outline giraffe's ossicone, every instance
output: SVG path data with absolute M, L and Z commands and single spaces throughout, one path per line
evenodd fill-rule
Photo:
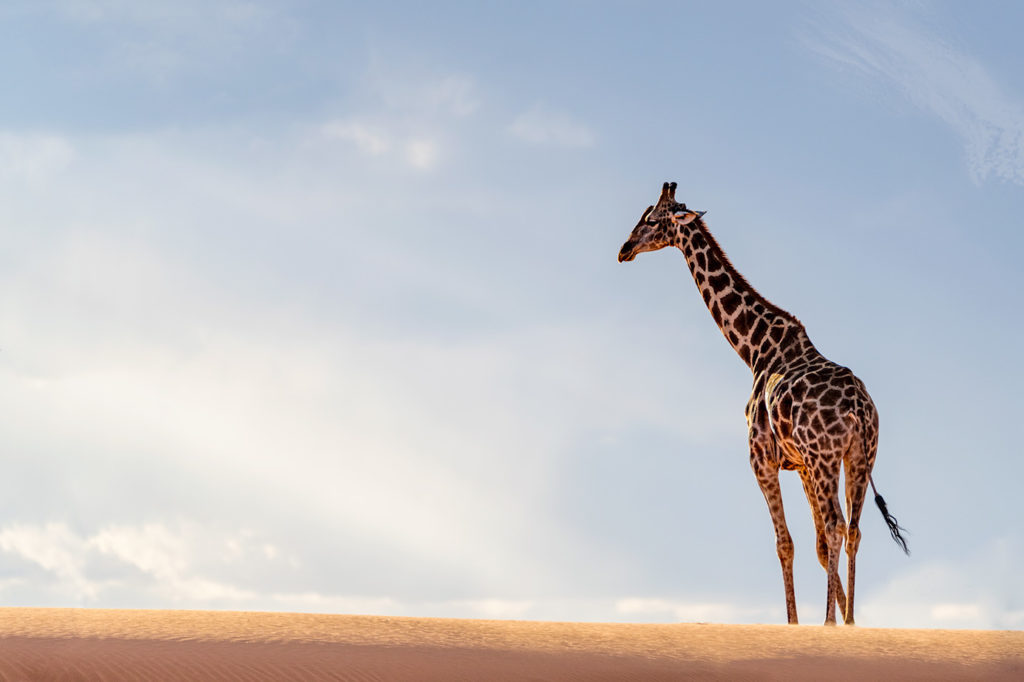
M 780 469 L 798 471 L 815 521 L 818 559 L 827 573 L 826 624 L 835 624 L 837 604 L 847 624 L 854 624 L 855 560 L 860 540 L 859 520 L 868 486 L 878 447 L 878 414 L 864 384 L 847 368 L 830 361 L 815 349 L 799 319 L 765 299 L 739 274 L 708 229 L 701 211 L 694 211 L 675 201 L 676 183 L 664 183 L 658 203 L 647 208 L 618 254 L 619 262 L 632 261 L 637 254 L 670 246 L 680 248 L 704 302 L 725 338 L 753 373 L 753 390 L 746 407 L 750 463 L 769 508 L 775 530 L 777 551 L 782 567 L 788 622 L 798 623 L 793 580 L 793 543 L 786 524 L 779 482 Z M 900 527 L 876 491 L 875 500 L 894 539 L 907 551 Z M 847 586 L 844 593 L 838 568 L 840 550 L 845 543 L 847 556 Z M 840 469 L 845 476 L 845 518 L 839 501 Z

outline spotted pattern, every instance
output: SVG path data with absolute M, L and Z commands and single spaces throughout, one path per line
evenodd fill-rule
M 855 559 L 860 539 L 859 520 L 877 450 L 878 415 L 864 384 L 849 369 L 829 361 L 814 348 L 800 320 L 765 299 L 735 269 L 700 215 L 675 200 L 675 183 L 666 183 L 657 204 L 648 208 L 619 253 L 619 261 L 630 261 L 639 253 L 674 246 L 682 251 L 700 294 L 727 341 L 753 373 L 753 390 L 746 408 L 751 467 L 767 503 L 775 529 L 776 547 L 782 568 L 788 622 L 798 623 L 793 580 L 793 541 L 786 524 L 779 482 L 779 470 L 798 471 L 815 521 L 817 556 L 827 575 L 826 624 L 836 623 L 836 605 L 848 624 L 854 624 Z M 847 558 L 847 587 L 845 593 L 839 575 L 839 553 L 845 542 Z M 839 469 L 845 473 L 846 517 L 839 501 Z

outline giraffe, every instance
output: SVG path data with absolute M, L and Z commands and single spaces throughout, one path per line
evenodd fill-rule
M 710 232 L 703 218 L 705 211 L 694 211 L 675 201 L 676 182 L 664 184 L 657 204 L 647 208 L 618 254 L 619 262 L 632 261 L 638 253 L 674 246 L 681 250 L 703 300 L 727 341 L 753 373 L 753 389 L 745 409 L 751 466 L 770 511 L 776 538 L 776 547 L 782 570 L 788 623 L 798 624 L 793 579 L 794 545 L 786 524 L 779 481 L 779 470 L 796 470 L 800 476 L 815 524 L 818 560 L 827 573 L 826 625 L 835 625 L 837 605 L 846 625 L 854 625 L 855 560 L 861 537 L 859 522 L 868 484 L 894 540 L 909 554 L 900 526 L 888 510 L 871 477 L 878 446 L 878 414 L 864 384 L 849 369 L 829 361 L 813 346 L 800 320 L 767 300 L 739 274 Z M 839 575 L 839 554 L 845 541 L 847 560 L 847 586 L 845 593 Z M 845 519 L 839 503 L 840 468 L 844 469 L 846 508 Z

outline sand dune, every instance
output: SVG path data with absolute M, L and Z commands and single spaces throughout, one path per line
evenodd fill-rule
M 673 625 L 560 623 L 231 612 L 0 608 L 0 679 L 5 680 L 387 680 L 665 680 L 694 679 L 805 680 L 917 679 L 921 680 L 1024 679 L 1024 631 L 961 631 L 690 624 Z

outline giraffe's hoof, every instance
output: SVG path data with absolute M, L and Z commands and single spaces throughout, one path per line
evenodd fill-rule
M 824 626 L 830 627 L 834 627 L 838 624 L 837 623 L 835 619 L 828 620 L 830 619 L 826 619 L 824 623 Z

